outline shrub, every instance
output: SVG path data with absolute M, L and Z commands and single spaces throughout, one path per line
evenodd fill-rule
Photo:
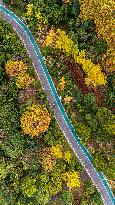
M 40 168 L 40 162 L 39 157 L 40 159 L 39 152 L 39 147 L 38 143 L 37 146 L 33 141 L 33 148 L 31 143 L 31 147 L 27 140 L 26 139 L 26 143 L 25 144 L 23 153 L 21 155 L 20 160 L 21 158 L 21 162 L 23 165 L 23 170 L 29 170 L 29 171 L 31 174 L 31 176 L 35 176 L 35 172 L 39 170 L 38 169 Z
M 1 64 L 4 68 L 5 66 L 5 64 L 9 61 L 16 62 L 14 61 L 19 61 L 21 60 L 17 60 L 21 55 L 21 59 L 25 59 L 26 62 L 31 62 L 31 60 L 30 60 L 25 47 L 20 43 L 20 40 L 18 36 L 14 31 L 11 25 L 7 22 L 1 18 L 1 29 L 2 27 L 0 35 L 1 41 L 1 54 L 2 54 L 0 58 L 1 62 Z M 13 3 L 12 6 L 14 5 Z M 20 5 L 22 5 L 21 3 Z
M 61 1 L 67 4 L 71 4 L 72 2 L 72 0 L 63 0 Z
M 105 106 L 111 109 L 112 108 L 114 107 L 114 98 L 115 94 L 114 96 L 115 90 L 115 75 L 109 75 L 107 79 L 108 83 L 108 86 L 106 90 L 105 97 L 105 103 L 106 105 Z
M 96 112 L 98 108 L 97 109 L 96 97 L 91 93 L 87 93 L 84 97 L 84 101 L 83 101 L 86 111 L 87 112 L 91 113 L 95 113 Z
M 60 176 L 59 177 L 59 173 L 54 171 L 55 172 L 51 173 L 50 177 L 50 181 L 44 185 L 44 190 L 45 188 L 46 192 L 48 192 L 50 196 L 52 196 L 56 194 L 61 191 L 62 191 L 62 180 Z
M 3 68 L 0 67 L 0 87 L 5 81 L 6 75 Z
M 58 174 L 59 175 L 63 172 L 64 172 L 67 166 L 65 162 L 63 161 L 65 160 L 57 159 L 55 167 L 55 170 Z
M 52 119 L 48 132 L 43 135 L 44 141 L 47 145 L 52 146 L 54 146 L 58 144 L 63 143 L 64 138 L 63 135 L 56 122 L 56 120 Z
M 6 178 L 6 177 L 8 174 L 11 168 L 11 166 L 9 165 L 7 166 L 5 162 L 1 162 L 0 165 L 0 180 L 1 180 L 5 178 Z
M 100 204 L 101 205 L 103 204 L 102 200 L 100 196 L 96 190 L 95 188 L 90 181 L 87 181 L 86 183 L 85 181 L 84 192 L 82 195 L 82 198 L 80 200 L 80 204 L 82 205 L 86 205 L 91 204 L 96 205 Z
M 99 130 L 98 123 L 94 116 L 90 114 L 85 114 L 85 119 L 86 123 L 93 133 L 96 133 L 97 130 Z
M 0 199 L 0 204 L 4 205 L 8 204 L 6 205 L 12 205 L 10 204 L 15 205 L 16 203 L 16 199 L 17 195 L 16 197 L 16 192 L 12 191 L 14 190 L 9 189 L 9 187 L 3 182 L 1 183 L 0 184 L 1 188 Z
M 76 131 L 78 135 L 81 139 L 83 142 L 83 143 L 87 143 L 88 139 L 92 138 L 91 137 L 91 131 L 89 127 L 82 123 L 77 123 L 77 121 L 75 125 Z

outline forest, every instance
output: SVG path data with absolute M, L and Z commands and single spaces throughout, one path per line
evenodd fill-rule
M 50 75 L 53 81 L 59 96 L 67 114 L 80 139 L 81 143 L 85 146 L 93 158 L 92 162 L 97 170 L 104 173 L 112 191 L 115 193 L 115 171 L 114 146 L 115 124 L 115 110 L 114 106 L 115 82 L 114 51 L 114 11 L 115 5 L 113 0 L 88 0 L 48 0 L 4 0 L 3 2 L 8 9 L 16 14 L 28 27 L 34 36 Z M 0 205 L 99 205 L 103 204 L 100 194 L 93 184 L 90 178 L 68 143 L 57 122 L 48 101 L 47 96 L 42 87 L 34 68 L 33 63 L 23 43 L 11 25 L 0 15 L 0 48 L 1 52 L 0 59 L 0 162 Z

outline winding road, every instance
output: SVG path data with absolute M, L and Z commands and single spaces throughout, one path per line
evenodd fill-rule
M 114 205 L 115 203 L 115 199 L 111 190 L 103 174 L 97 171 L 94 167 L 92 162 L 92 158 L 88 151 L 87 150 L 81 143 L 79 138 L 70 122 L 62 104 L 56 90 L 52 80 L 44 63 L 38 47 L 30 31 L 27 27 L 14 13 L 7 9 L 5 7 L 2 3 L 2 1 L 0 0 L 0 11 L 2 14 L 5 20 L 9 22 L 17 33 L 23 42 L 31 59 L 32 59 L 34 67 L 38 75 L 38 77 L 44 90 L 47 95 L 47 98 L 51 107 L 54 112 L 54 115 L 57 121 L 60 128 L 64 134 L 65 137 L 75 154 L 78 158 L 86 170 L 92 181 L 100 193 L 104 204 L 107 205 Z

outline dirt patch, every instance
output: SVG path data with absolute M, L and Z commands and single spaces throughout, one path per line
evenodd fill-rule
M 58 81 L 56 77 L 52 77 L 54 85 L 55 85 L 56 88 L 57 86 Z
M 98 150 L 99 148 L 99 144 L 95 139 L 91 139 L 88 145 L 88 149 L 89 149 L 93 148 Z

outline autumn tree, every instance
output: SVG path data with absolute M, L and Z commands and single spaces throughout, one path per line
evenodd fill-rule
M 62 174 L 62 179 L 66 182 L 68 187 L 70 188 L 68 189 L 71 189 L 75 187 L 80 187 L 80 182 L 79 178 L 80 178 L 78 174 L 78 172 L 74 171 L 69 171 L 71 172 L 66 172 Z
M 32 104 L 34 105 L 29 106 L 26 111 L 22 114 L 20 121 L 21 121 L 21 127 L 25 134 L 28 134 L 34 137 L 40 135 L 42 133 L 47 131 L 51 120 L 51 117 L 46 108 L 38 104 L 39 105 L 35 104 Z
M 75 62 L 80 64 L 81 65 L 83 70 L 86 74 L 86 76 L 85 81 L 88 86 L 91 86 L 91 84 L 95 87 L 102 85 L 106 85 L 107 81 L 106 79 L 106 75 L 103 73 L 101 68 L 99 64 L 95 64 L 89 59 L 87 59 L 86 55 L 84 50 L 81 50 L 81 52 L 78 48 L 78 44 L 74 42 L 71 38 L 69 38 L 65 31 L 61 30 L 62 29 L 57 29 L 56 31 L 53 29 L 51 29 L 48 34 L 44 43 L 45 46 L 50 46 L 55 48 L 59 50 L 63 53 L 65 53 L 67 57 L 71 57 L 72 56 Z M 62 88 L 64 89 L 64 79 L 62 79 L 63 84 L 61 83 L 63 86 Z
M 41 151 L 41 162 L 43 169 L 47 172 L 49 172 L 53 170 L 55 166 L 56 162 L 56 158 L 53 156 L 52 156 L 50 148 L 43 148 Z
M 9 62 L 8 60 L 5 66 L 5 69 L 7 74 L 12 77 L 15 77 L 19 74 L 23 72 L 24 74 L 27 70 L 27 65 L 25 64 L 21 61 L 16 60 L 16 61 L 9 60 Z
M 106 53 L 104 54 L 102 59 L 103 65 L 103 66 L 107 72 L 113 72 L 114 70 L 114 54 L 115 56 L 114 49 L 114 43 L 115 39 L 114 34 L 114 14 L 113 16 L 114 8 L 114 1 L 112 0 L 101 0 L 103 1 L 98 0 L 92 1 L 94 0 L 89 0 L 89 2 L 86 1 L 88 0 L 80 0 L 80 11 L 81 11 L 80 15 L 83 20 L 93 19 L 96 26 L 96 28 L 99 38 L 106 40 L 108 45 L 108 49 Z
M 22 88 L 29 87 L 32 83 L 34 79 L 31 77 L 30 77 L 28 73 L 23 73 L 25 72 L 18 74 L 18 76 L 16 78 L 16 82 L 17 88 Z

